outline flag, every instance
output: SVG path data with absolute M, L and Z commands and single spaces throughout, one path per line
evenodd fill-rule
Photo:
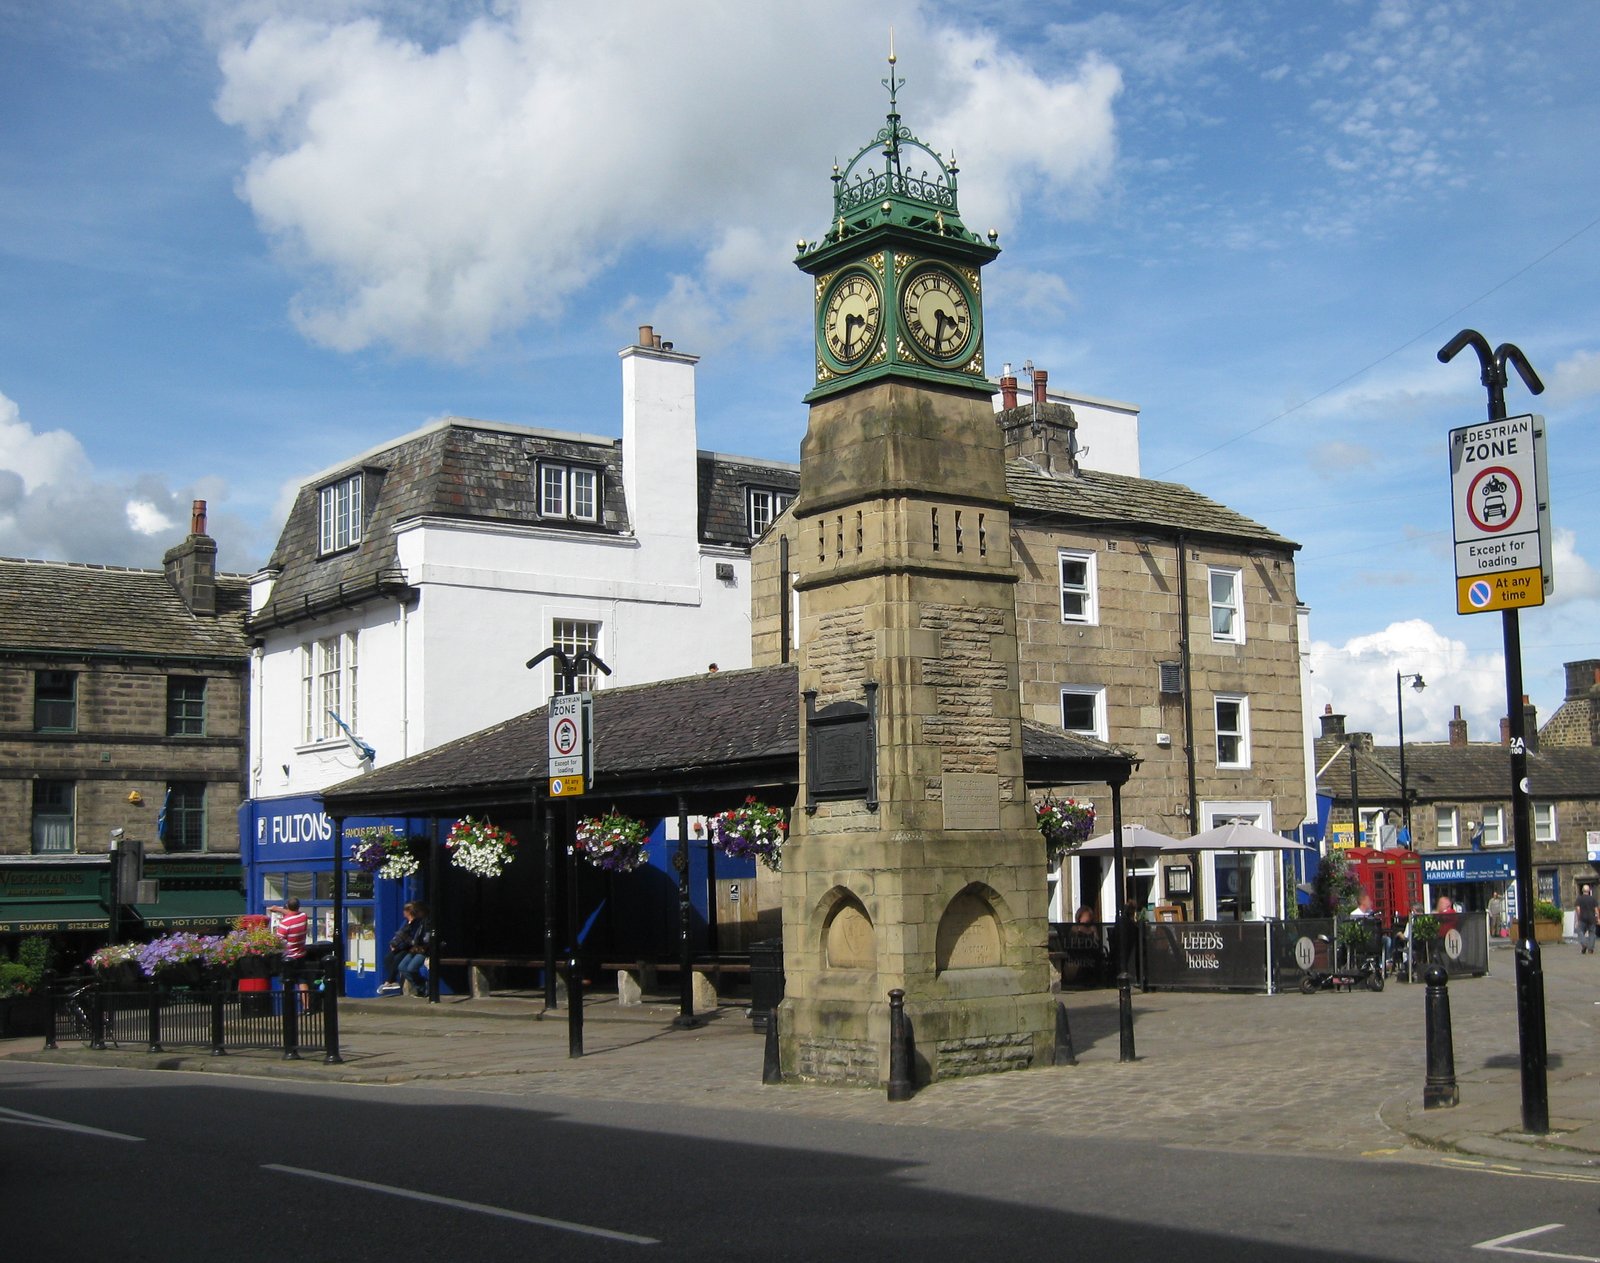
M 168 830 L 169 808 L 172 795 L 170 784 L 166 791 L 161 808 L 158 813 L 156 830 L 158 839 L 164 843 L 167 841 Z

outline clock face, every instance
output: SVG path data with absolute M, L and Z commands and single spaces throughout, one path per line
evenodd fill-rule
M 837 362 L 848 367 L 862 361 L 879 339 L 882 326 L 882 307 L 880 291 L 872 278 L 864 272 L 849 272 L 829 292 L 823 316 L 823 334 L 829 351 Z
M 900 302 L 904 325 L 921 352 L 932 359 L 951 363 L 961 358 L 969 347 L 972 339 L 972 318 L 970 305 L 964 289 L 952 274 L 942 268 L 930 267 L 915 271 L 901 288 Z

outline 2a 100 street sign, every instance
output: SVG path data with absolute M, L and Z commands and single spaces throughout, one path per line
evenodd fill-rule
M 1458 613 L 1467 614 L 1542 605 L 1550 584 L 1545 430 L 1543 417 L 1525 415 L 1454 429 L 1449 436 Z

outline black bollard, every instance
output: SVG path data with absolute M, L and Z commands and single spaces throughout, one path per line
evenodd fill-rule
M 148 1014 L 148 1029 L 149 1041 L 148 1052 L 159 1053 L 163 1051 L 161 1040 L 161 1002 L 162 994 L 158 988 L 150 991 L 150 998 Z
M 1065 1002 L 1058 999 L 1057 1004 L 1054 1055 L 1053 1065 L 1077 1065 Z
M 94 987 L 92 995 L 91 1024 L 91 1049 L 99 1051 L 106 1049 L 106 1028 L 107 1024 L 103 986 L 97 983 Z
M 1449 997 L 1447 989 L 1448 975 L 1442 966 L 1435 964 L 1425 970 L 1426 1056 L 1426 1078 L 1424 1092 L 1424 1109 L 1453 1108 L 1459 1103 L 1459 1091 L 1455 1074 Z
M 339 985 L 342 963 L 331 953 L 324 962 L 325 978 L 322 1009 L 324 1028 L 324 1064 L 342 1064 L 339 1041 L 338 999 L 341 989 Z
M 299 965 L 297 961 L 285 963 L 281 986 L 283 1060 L 300 1060 L 299 1045 Z
M 914 1093 L 912 1074 L 912 1047 L 910 1031 L 904 1008 L 905 992 L 897 988 L 888 992 L 890 1008 L 889 1021 L 890 1048 L 887 1099 L 891 1102 L 910 1100 Z
M 224 1056 L 226 1052 L 225 1003 L 225 993 L 219 988 L 214 987 L 209 996 L 210 1002 L 211 1046 L 210 1055 L 214 1057 Z
M 1131 992 L 1132 978 L 1125 968 L 1118 976 L 1120 1049 L 1119 1061 L 1124 1062 L 1136 1061 L 1132 999 Z
M 778 1011 L 775 1007 L 767 1012 L 762 1079 L 763 1085 L 774 1085 L 783 1083 L 778 1027 Z
M 53 970 L 45 969 L 42 980 L 46 999 L 46 1027 L 44 1048 L 50 1050 L 58 1049 L 56 1030 L 58 1004 L 57 981 Z

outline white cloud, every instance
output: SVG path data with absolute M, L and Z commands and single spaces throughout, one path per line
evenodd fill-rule
M 1547 410 L 1570 405 L 1600 393 L 1600 352 L 1581 350 L 1557 364 L 1548 381 L 1548 394 L 1542 402 Z
M 1454 707 L 1460 706 L 1473 741 L 1498 739 L 1499 721 L 1505 712 L 1505 670 L 1503 654 L 1471 652 L 1463 642 L 1447 637 L 1423 619 L 1391 623 L 1381 631 L 1352 638 L 1342 646 L 1316 640 L 1311 646 L 1312 678 L 1310 699 L 1314 713 L 1321 714 L 1327 704 L 1346 717 L 1346 731 L 1370 731 L 1381 744 L 1397 741 L 1396 674 L 1422 674 L 1426 687 L 1420 694 L 1407 685 L 1403 688 L 1406 741 L 1446 741 Z
M 219 557 L 223 566 L 236 565 L 257 546 L 252 530 L 236 517 L 216 510 L 228 494 L 221 480 L 209 478 L 177 491 L 169 488 L 164 477 L 150 474 L 110 475 L 97 471 L 77 438 L 63 430 L 38 432 L 24 419 L 17 404 L 0 393 L 0 555 L 150 567 L 159 565 L 165 549 L 178 542 L 186 530 L 191 500 L 206 499 L 213 505 L 209 530 L 219 543 Z
M 346 352 L 384 343 L 406 353 L 463 358 L 527 321 L 554 322 L 568 301 L 630 251 L 691 245 L 703 255 L 651 310 L 655 319 L 761 337 L 776 307 L 770 278 L 787 269 L 798 230 L 816 231 L 827 217 L 825 157 L 869 140 L 883 104 L 866 105 L 884 69 L 866 49 L 840 56 L 837 32 L 859 24 L 859 8 L 842 0 L 820 0 L 798 21 L 775 21 L 772 6 L 557 5 L 513 0 L 426 43 L 402 33 L 403 12 L 346 21 L 280 15 L 232 32 L 221 46 L 217 115 L 243 131 L 255 148 L 238 190 L 302 283 L 292 314 L 306 337 Z M 1114 154 L 1112 105 L 1121 81 L 1113 65 L 1092 60 L 1059 77 L 1044 77 L 987 37 L 957 34 L 930 21 L 916 0 L 897 0 L 873 15 L 901 31 L 901 72 L 915 64 L 916 90 L 901 97 L 912 130 L 975 155 L 972 201 L 962 211 L 982 229 L 1013 214 L 1020 199 L 1043 191 L 1062 206 L 1080 200 L 1107 178 Z M 949 103 L 941 119 L 929 103 Z
M 1552 545 L 1552 573 L 1554 589 L 1546 599 L 1549 605 L 1561 605 L 1600 597 L 1600 577 L 1595 570 L 1577 551 L 1577 535 L 1573 530 L 1554 526 Z

